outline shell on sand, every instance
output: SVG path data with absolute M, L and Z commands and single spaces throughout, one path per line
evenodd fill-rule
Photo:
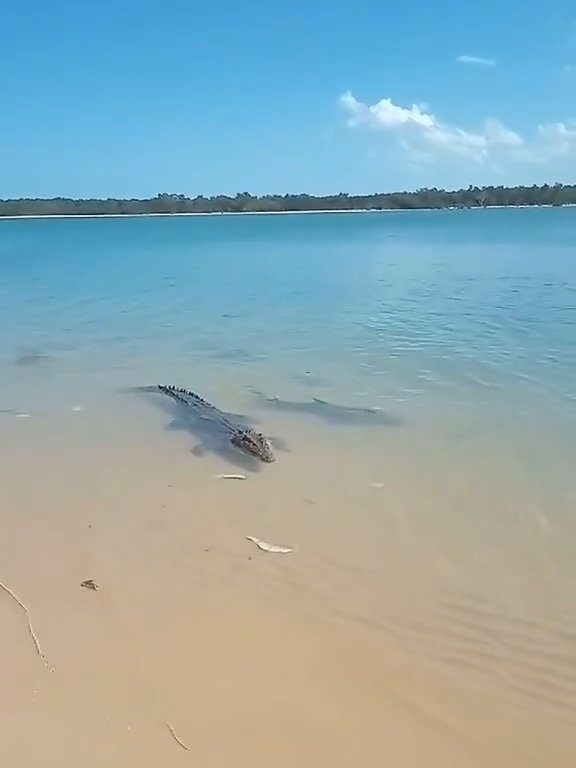
M 255 544 L 259 548 L 264 551 L 274 553 L 279 553 L 284 554 L 292 552 L 293 548 L 284 547 L 271 544 L 261 540 L 253 536 L 248 536 L 247 539 Z

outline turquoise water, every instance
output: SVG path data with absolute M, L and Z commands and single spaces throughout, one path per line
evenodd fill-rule
M 27 354 L 63 355 L 105 368 L 110 362 L 142 356 L 168 367 L 174 359 L 220 357 L 242 365 L 255 361 L 307 370 L 337 364 L 353 377 L 387 375 L 393 382 L 388 394 L 432 393 L 435 388 L 464 391 L 477 386 L 498 387 L 517 396 L 539 394 L 551 407 L 568 407 L 576 388 L 576 214 L 570 209 L 329 215 L 3 221 L 0 236 L 0 359 L 5 363 Z M 385 388 L 380 381 L 371 391 L 382 395 Z
M 575 551 L 576 359 L 576 211 L 569 208 L 320 215 L 14 220 L 0 220 L 0 481 L 9 513 L 40 521 L 69 509 L 67 537 L 76 537 L 75 519 L 92 521 L 107 508 L 115 538 L 122 521 L 156 568 L 163 562 L 146 521 L 166 514 L 168 489 L 179 488 L 183 521 L 208 510 L 207 529 L 212 536 L 212 522 L 240 542 L 247 533 L 298 543 L 301 555 L 282 562 L 282 576 L 303 595 L 315 594 L 328 611 L 378 627 L 387 641 L 458 669 L 473 669 L 530 696 L 537 704 L 576 712 L 576 682 L 571 671 L 576 634 Z M 204 458 L 190 454 L 198 435 L 169 429 L 169 415 L 124 390 L 160 382 L 192 388 L 225 409 L 248 415 L 287 447 L 249 483 L 213 486 L 214 474 L 248 468 L 224 450 Z M 377 408 L 375 419 L 319 408 L 315 397 L 343 407 Z M 254 393 L 280 398 L 275 407 Z M 159 500 L 145 514 L 147 499 Z
M 131 370 L 137 383 L 139 366 L 155 369 L 160 380 L 185 364 L 235 370 L 252 365 L 282 374 L 286 388 L 306 379 L 370 404 L 385 400 L 437 402 L 441 398 L 506 400 L 511 410 L 554 411 L 562 420 L 572 414 L 576 389 L 576 214 L 571 209 L 326 215 L 2 221 L 0 232 L 0 360 L 5 366 L 36 354 L 57 357 L 70 369 L 108 371 L 123 367 Z M 194 375 L 183 383 L 194 387 Z

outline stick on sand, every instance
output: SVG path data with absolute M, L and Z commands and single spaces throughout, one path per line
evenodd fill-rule
M 189 751 L 189 747 L 184 744 L 179 738 L 176 734 L 173 728 L 170 723 L 166 720 L 166 725 L 175 740 L 185 751 Z
M 12 597 L 14 601 L 18 604 L 25 613 L 27 618 L 28 628 L 34 643 L 37 652 L 47 669 L 51 669 L 48 663 L 47 658 L 42 649 L 32 626 L 30 612 L 26 606 L 17 596 L 12 590 L 2 583 L 0 581 L 0 587 Z

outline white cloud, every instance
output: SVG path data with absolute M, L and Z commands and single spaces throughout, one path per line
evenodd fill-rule
M 576 123 L 560 122 L 538 126 L 532 137 L 527 138 L 508 128 L 494 118 L 487 118 L 481 127 L 472 131 L 440 121 L 429 109 L 414 104 L 409 107 L 402 107 L 387 97 L 372 105 L 364 104 L 348 92 L 341 97 L 341 104 L 348 115 L 348 123 L 351 127 L 371 129 L 392 135 L 411 160 L 418 163 L 429 163 L 449 157 L 476 163 L 512 161 L 521 162 L 544 162 L 553 157 L 576 156 Z
M 563 156 L 576 155 L 576 123 L 569 123 L 559 122 L 557 123 L 538 126 L 539 149 L 547 155 Z
M 349 116 L 349 124 L 353 127 L 365 127 L 378 130 L 395 132 L 403 148 L 414 156 L 424 156 L 448 153 L 478 161 L 485 160 L 492 150 L 497 147 L 520 147 L 524 144 L 522 138 L 493 119 L 488 119 L 480 132 L 469 132 L 461 128 L 442 123 L 432 114 L 416 105 L 406 108 L 396 104 L 390 98 L 385 98 L 373 105 L 367 105 L 357 100 L 349 91 L 341 97 L 341 103 Z
M 365 124 L 372 127 L 393 128 L 398 126 L 411 124 L 423 127 L 431 127 L 434 123 L 435 119 L 424 111 L 422 107 L 414 105 L 408 109 L 395 105 L 390 98 L 383 99 L 374 105 L 368 106 L 358 102 L 352 94 L 348 92 L 341 97 L 341 102 L 350 114 L 350 123 L 357 125 Z
M 483 57 L 476 56 L 463 54 L 457 57 L 456 60 L 459 63 L 468 64 L 487 67 L 494 67 L 496 64 L 495 60 Z

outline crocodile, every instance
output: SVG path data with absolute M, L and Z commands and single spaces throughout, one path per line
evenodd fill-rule
M 172 386 L 162 385 L 156 385 L 155 387 L 145 388 L 149 391 L 156 391 L 169 397 L 176 402 L 194 410 L 198 417 L 212 422 L 220 426 L 227 434 L 231 443 L 246 454 L 259 459 L 265 463 L 273 463 L 275 459 L 270 439 L 248 425 L 236 423 L 225 413 L 192 391 Z

